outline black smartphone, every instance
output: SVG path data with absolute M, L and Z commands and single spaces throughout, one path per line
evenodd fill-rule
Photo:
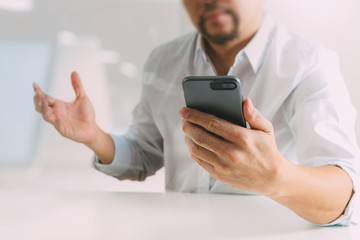
M 234 76 L 190 76 L 183 79 L 182 83 L 186 105 L 187 107 L 196 109 L 203 112 L 214 115 L 218 117 L 243 127 L 246 127 L 246 123 L 243 112 L 243 100 L 241 84 L 240 80 Z

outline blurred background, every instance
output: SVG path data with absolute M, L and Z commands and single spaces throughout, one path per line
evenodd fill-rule
M 181 0 L 0 0 L 0 189 L 50 189 L 79 190 L 164 192 L 164 176 L 163 169 L 143 182 L 119 181 L 96 171 L 91 167 L 92 153 L 86 147 L 63 138 L 48 124 L 43 121 L 41 117 L 34 109 L 32 83 L 37 81 L 48 94 L 69 102 L 75 97 L 70 82 L 70 73 L 75 70 L 79 72 L 86 90 L 95 107 L 98 124 L 107 131 L 120 134 L 126 130 L 131 120 L 131 111 L 139 99 L 140 89 L 139 75 L 148 54 L 156 46 L 194 30 L 183 8 Z M 360 21 L 360 1 L 356 0 L 265 0 L 266 9 L 275 21 L 300 34 L 312 41 L 321 43 L 339 54 L 342 72 L 347 83 L 353 104 L 360 111 L 360 96 L 357 92 L 360 87 L 360 45 L 360 29 L 358 25 Z M 358 118 L 356 126 L 357 136 L 360 140 L 360 121 Z

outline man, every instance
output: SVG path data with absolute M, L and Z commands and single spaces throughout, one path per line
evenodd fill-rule
M 352 220 L 354 202 L 358 195 L 358 150 L 353 130 L 355 113 L 340 73 L 336 55 L 320 46 L 311 44 L 275 25 L 263 13 L 262 0 L 183 0 L 184 5 L 198 33 L 192 33 L 159 47 L 152 52 L 144 68 L 142 79 L 143 87 L 140 101 L 133 113 L 133 122 L 126 134 L 122 136 L 113 136 L 104 132 L 96 125 L 93 108 L 83 88 L 77 73 L 72 73 L 71 80 L 77 97 L 73 103 L 65 103 L 44 94 L 38 85 L 34 84 L 35 95 L 34 100 L 36 108 L 63 136 L 85 144 L 93 150 L 96 156 L 94 166 L 105 173 L 121 179 L 143 180 L 165 165 L 166 191 L 195 192 L 241 193 L 251 192 L 262 194 L 289 208 L 302 217 L 316 224 L 349 224 Z M 249 97 L 244 100 L 244 114 L 250 128 L 246 129 L 210 115 L 188 108 L 182 108 L 185 104 L 181 84 L 182 79 L 190 75 L 236 75 L 242 82 L 244 95 Z

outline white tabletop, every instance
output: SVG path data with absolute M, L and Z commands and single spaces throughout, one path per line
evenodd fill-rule
M 274 239 L 278 240 L 285 239 L 290 240 L 303 239 L 360 239 L 360 230 L 358 226 L 346 227 L 319 227 L 304 220 L 286 208 L 263 196 L 224 195 L 216 194 L 147 193 L 59 191 L 8 190 L 0 190 L 0 239 L 34 239 L 38 240 L 47 239 L 84 239 L 88 240 L 113 239 L 171 239 Z

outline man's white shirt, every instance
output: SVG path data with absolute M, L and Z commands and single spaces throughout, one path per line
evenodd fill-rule
M 355 208 L 359 206 L 359 153 L 354 130 L 356 112 L 350 101 L 349 95 L 339 68 L 339 61 L 336 54 L 319 45 L 311 43 L 273 23 L 270 17 L 266 17 L 260 29 L 247 46 L 238 53 L 228 75 L 237 76 L 241 81 L 244 97 L 249 97 L 263 116 L 273 123 L 278 149 L 285 158 L 297 164 L 312 166 L 336 165 L 345 170 L 352 179 L 354 194 L 343 215 L 330 224 L 346 225 L 357 221 L 360 210 Z M 215 180 L 191 158 L 184 139 L 179 111 L 185 104 L 182 86 L 182 79 L 187 76 L 212 76 L 217 75 L 211 62 L 204 50 L 203 41 L 199 33 L 191 33 L 155 49 L 150 55 L 143 69 L 141 98 L 133 113 L 133 122 L 126 134 L 121 136 L 112 135 L 115 145 L 115 157 L 110 165 L 102 165 L 95 156 L 94 167 L 108 175 L 123 179 L 143 180 L 165 166 L 165 186 L 167 191 L 226 193 L 247 193 Z

